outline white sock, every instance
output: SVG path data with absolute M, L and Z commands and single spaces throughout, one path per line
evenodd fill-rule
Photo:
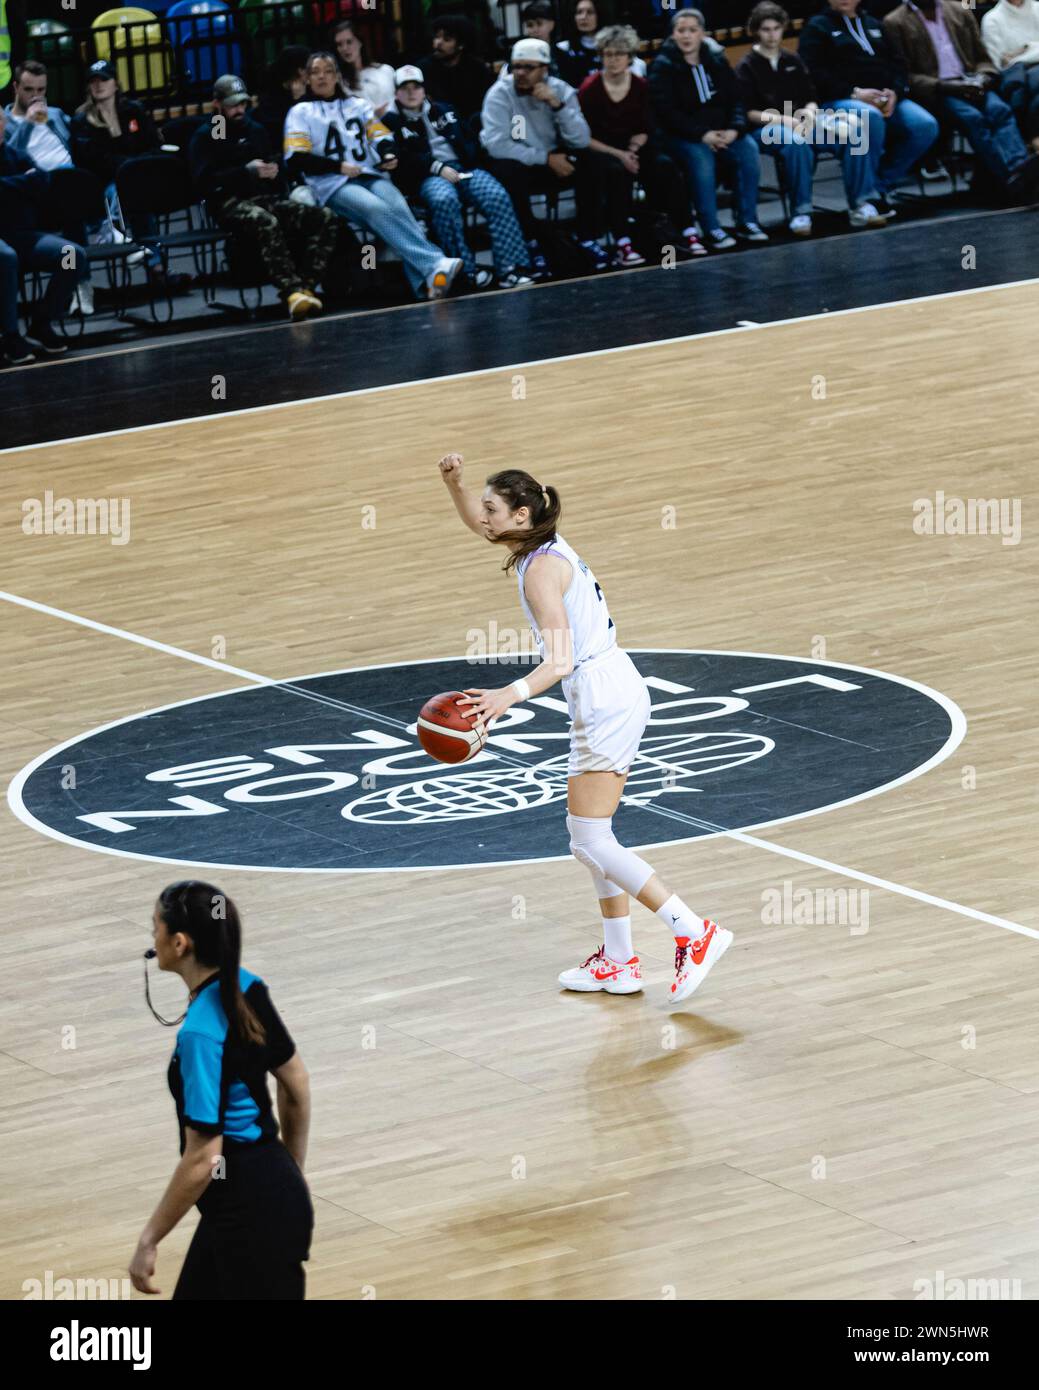
M 613 962 L 626 964 L 635 955 L 631 934 L 631 917 L 629 915 L 622 917 L 602 917 L 602 922 L 605 944 L 605 953 Z
M 672 895 L 657 912 L 657 916 L 668 926 L 675 938 L 686 937 L 693 941 L 703 934 L 704 920 L 698 916 L 676 895 Z

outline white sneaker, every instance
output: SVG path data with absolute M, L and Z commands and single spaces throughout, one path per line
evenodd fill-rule
M 95 311 L 94 304 L 94 293 L 92 284 L 88 279 L 79 284 L 75 293 L 71 307 L 72 311 L 84 317 L 93 315 Z
M 602 991 L 619 994 L 628 994 L 641 991 L 643 987 L 639 958 L 635 956 L 625 963 L 616 962 L 604 954 L 604 947 L 600 948 L 579 967 L 562 972 L 558 978 L 559 984 L 569 990 L 580 992 L 595 992 Z
M 440 299 L 447 295 L 456 276 L 462 270 L 463 264 L 461 259 L 444 257 L 438 263 L 426 281 L 429 299 Z
M 128 243 L 131 239 L 111 223 L 106 223 L 98 237 L 97 244 L 108 245 L 119 245 Z M 127 257 L 127 264 L 133 266 L 141 263 L 145 259 L 146 251 L 142 248 Z
M 789 229 L 791 233 L 797 236 L 806 237 L 811 235 L 812 231 L 812 220 L 809 215 L 802 214 L 792 217 L 789 223 Z
M 703 981 L 709 971 L 733 942 L 733 933 L 719 927 L 710 920 L 704 922 L 705 930 L 703 936 L 693 941 L 686 939 L 684 946 L 680 940 L 676 947 L 676 975 L 670 993 L 670 1002 L 677 1003 L 690 997 Z
M 721 228 L 707 230 L 705 239 L 708 246 L 713 250 L 718 251 L 731 249 L 737 245 L 736 240 Z
M 885 226 L 887 220 L 871 202 L 865 202 L 857 208 L 849 210 L 849 217 L 850 225 L 854 228 L 877 227 Z

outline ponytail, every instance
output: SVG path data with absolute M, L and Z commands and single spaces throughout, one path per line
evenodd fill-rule
M 541 547 L 555 539 L 561 514 L 561 502 L 557 491 L 550 486 L 544 488 L 523 470 L 505 470 L 489 477 L 485 483 L 505 501 L 511 513 L 526 505 L 530 509 L 531 529 L 506 532 L 494 538 L 497 543 L 515 544 L 503 566 L 504 572 L 509 574 L 523 560 Z
M 236 906 L 228 896 L 208 883 L 191 880 L 177 882 L 166 887 L 159 896 L 160 915 L 170 932 L 182 932 L 192 939 L 196 959 L 201 965 L 213 967 L 219 972 L 218 989 L 230 1032 L 240 1043 L 263 1044 L 265 1040 L 264 1029 L 242 992 L 240 985 L 241 926 Z

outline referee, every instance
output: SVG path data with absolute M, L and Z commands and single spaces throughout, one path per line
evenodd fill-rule
M 309 1077 L 261 979 L 240 967 L 241 925 L 234 903 L 210 883 L 182 880 L 162 890 L 153 913 L 154 955 L 161 970 L 179 974 L 191 993 L 167 1076 L 179 1121 L 181 1158 L 163 1196 L 141 1234 L 129 1271 L 134 1288 L 146 1294 L 161 1293 L 154 1281 L 158 1245 L 195 1203 L 202 1214 L 173 1295 L 174 1300 L 303 1300 L 313 1220 L 312 1204 L 302 1172 L 309 1133 Z M 275 1074 L 281 1138 L 268 1091 L 266 1072 Z

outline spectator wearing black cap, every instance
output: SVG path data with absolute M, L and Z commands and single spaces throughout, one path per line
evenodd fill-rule
M 426 95 L 432 101 L 449 105 L 463 121 L 470 122 L 480 111 L 484 95 L 494 80 L 494 73 L 488 65 L 475 55 L 475 28 L 468 19 L 460 15 L 447 15 L 434 20 L 433 52 L 420 61 Z
M 313 289 L 321 280 L 336 245 L 339 225 L 331 211 L 290 199 L 279 156 L 273 152 L 266 130 L 249 116 L 250 93 L 242 78 L 225 74 L 214 85 L 213 108 L 226 124 L 225 130 L 214 121 L 203 124 L 192 139 L 188 157 L 196 187 L 219 226 L 251 245 L 287 308 L 293 322 L 320 312 L 323 306 Z
M 492 280 L 490 272 L 477 266 L 476 259 L 465 238 L 463 207 L 474 204 L 485 217 L 490 233 L 495 269 L 500 287 L 511 288 L 532 282 L 517 269 L 526 262 L 527 250 L 508 192 L 488 170 L 478 167 L 479 143 L 449 104 L 427 100 L 421 68 L 409 64 L 396 71 L 397 92 L 394 104 L 384 113 L 383 122 L 394 135 L 399 162 L 392 178 L 407 197 L 420 199 L 429 211 L 433 240 L 448 256 L 460 258 L 469 284 L 484 289 Z
M 125 96 L 119 89 L 115 68 L 107 61 L 97 61 L 87 71 L 87 97 L 73 117 L 71 124 L 72 153 L 76 165 L 93 173 L 113 196 L 116 174 L 128 159 L 159 151 L 160 139 L 149 112 L 139 103 Z M 153 242 L 158 230 L 157 218 L 149 214 L 136 213 L 128 219 L 133 238 L 147 248 L 147 262 L 153 273 L 158 271 L 162 258 Z M 186 284 L 190 276 L 169 277 L 170 287 Z

